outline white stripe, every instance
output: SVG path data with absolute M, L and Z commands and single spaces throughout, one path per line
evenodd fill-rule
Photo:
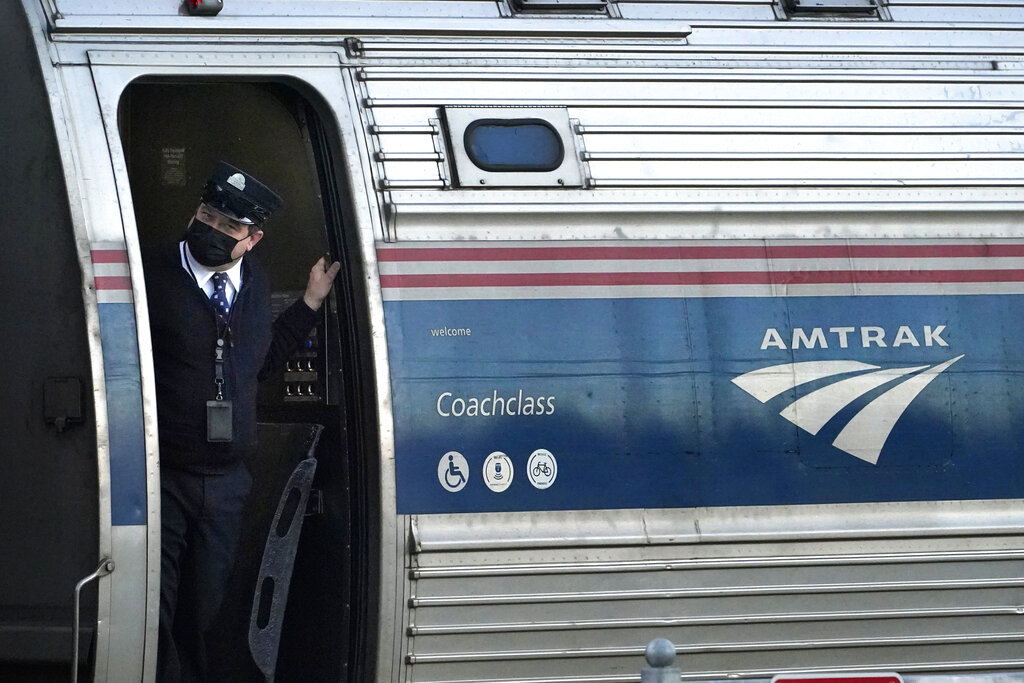
M 1024 282 L 970 282 L 966 283 L 855 283 L 819 285 L 779 285 L 776 292 L 777 296 L 877 296 L 900 295 L 912 296 L 941 295 L 979 295 L 1020 294 L 1024 293 Z
M 126 243 L 122 241 L 121 242 L 105 241 L 90 242 L 90 249 L 94 251 L 108 251 L 112 250 L 119 251 L 126 251 Z
M 97 290 L 97 302 L 101 304 L 114 303 L 133 303 L 132 292 L 126 289 L 124 290 Z
M 383 290 L 382 297 L 385 301 L 418 300 L 492 300 L 511 299 L 515 300 L 548 299 L 650 298 L 741 297 L 745 296 L 768 297 L 777 295 L 770 286 L 730 285 L 718 285 L 713 288 L 697 286 L 652 286 L 635 285 L 625 286 L 562 287 L 557 286 L 513 287 L 469 287 L 447 288 L 442 287 L 412 288 L 388 288 Z
M 851 240 L 825 239 L 808 240 L 804 239 L 780 239 L 678 240 L 653 240 L 631 241 L 599 240 L 582 242 L 565 240 L 542 242 L 518 240 L 500 241 L 457 242 L 413 241 L 400 243 L 376 242 L 378 250 L 385 253 L 417 249 L 441 250 L 456 247 L 461 250 L 527 247 L 531 248 L 630 247 L 757 247 L 824 246 L 849 245 L 857 247 L 870 246 L 953 246 L 1020 245 L 1024 240 L 1011 238 L 1001 239 L 894 238 L 895 239 L 855 239 Z
M 382 295 L 383 301 L 500 300 L 631 298 L 710 298 L 743 297 L 751 298 L 795 296 L 819 297 L 840 296 L 874 296 L 979 295 L 1024 294 L 1024 282 L 1000 283 L 866 283 L 775 285 L 689 285 L 683 286 L 645 285 L 581 287 L 577 286 L 515 287 L 413 287 L 383 288 Z
M 130 275 L 129 267 L 127 263 L 94 263 L 94 277 L 110 277 L 115 276 L 126 277 Z
M 672 259 L 638 260 L 624 259 L 591 260 L 525 261 L 459 261 L 381 262 L 379 266 L 381 275 L 445 274 L 561 273 L 648 272 L 766 272 L 786 271 L 807 272 L 830 271 L 893 271 L 914 272 L 924 270 L 1019 270 L 1024 268 L 1024 259 L 1012 257 L 983 258 L 946 257 L 942 258 L 896 258 L 768 259 Z

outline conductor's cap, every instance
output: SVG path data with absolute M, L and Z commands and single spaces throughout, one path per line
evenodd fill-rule
M 214 169 L 203 190 L 202 201 L 210 207 L 232 219 L 248 225 L 261 226 L 282 203 L 282 198 L 253 176 L 225 162 L 220 162 Z

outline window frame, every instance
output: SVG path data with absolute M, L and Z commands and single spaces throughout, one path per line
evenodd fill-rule
M 585 185 L 585 175 L 580 156 L 580 146 L 566 107 L 442 107 L 442 113 L 450 148 L 455 187 L 462 188 L 511 187 L 526 187 L 577 188 Z M 504 170 L 488 170 L 477 165 L 466 148 L 466 134 L 474 125 L 478 126 L 483 122 L 497 122 L 513 120 L 545 125 L 555 133 L 562 146 L 563 156 L 561 163 L 550 171 L 522 169 Z

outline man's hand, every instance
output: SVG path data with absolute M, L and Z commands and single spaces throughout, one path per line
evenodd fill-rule
M 304 302 L 313 310 L 318 310 L 331 290 L 334 280 L 341 267 L 340 261 L 334 262 L 330 267 L 326 266 L 325 258 L 321 257 L 311 268 L 307 285 L 303 298 Z

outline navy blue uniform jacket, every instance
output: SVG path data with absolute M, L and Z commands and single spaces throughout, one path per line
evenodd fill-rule
M 319 318 L 300 298 L 274 321 L 271 320 L 270 290 L 265 271 L 249 252 L 243 260 L 242 285 L 233 302 L 227 326 L 220 320 L 210 300 L 182 264 L 177 242 L 143 253 L 155 369 L 161 466 L 205 473 L 225 471 L 256 446 L 256 384 L 279 368 L 303 343 Z M 206 402 L 216 397 L 214 351 L 219 334 L 226 334 L 224 397 L 233 401 L 233 443 L 209 443 L 206 437 Z

